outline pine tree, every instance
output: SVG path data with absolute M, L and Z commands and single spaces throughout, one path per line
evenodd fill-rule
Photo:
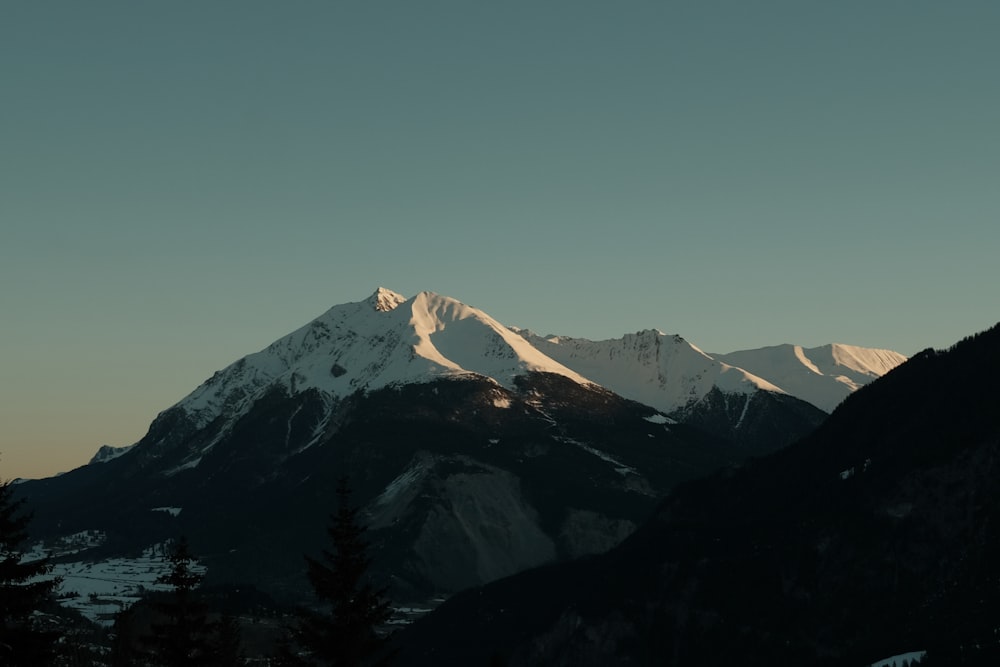
M 53 591 L 59 583 L 58 579 L 41 579 L 52 570 L 48 558 L 25 562 L 19 549 L 27 539 L 27 527 L 32 516 L 23 510 L 24 499 L 14 501 L 12 484 L 8 481 L 0 484 L 0 665 L 30 665 L 34 667 L 50 663 L 52 656 L 52 649 L 56 634 L 39 628 L 32 614 L 52 598 Z
M 359 510 L 352 506 L 348 479 L 342 477 L 337 486 L 338 507 L 327 530 L 332 543 L 332 550 L 323 550 L 321 560 L 305 556 L 308 577 L 316 596 L 329 609 L 325 614 L 302 609 L 299 613 L 298 626 L 292 630 L 292 644 L 302 649 L 297 655 L 286 646 L 283 651 L 285 664 L 326 665 L 335 667 L 378 666 L 389 665 L 392 656 L 387 652 L 388 637 L 379 634 L 378 628 L 392 617 L 385 588 L 376 589 L 369 580 L 368 572 L 371 562 L 368 552 L 369 545 L 365 539 L 366 528 L 358 521 Z
M 161 600 L 153 602 L 152 606 L 162 620 L 151 624 L 151 634 L 141 638 L 140 642 L 145 646 L 146 664 L 153 665 L 178 666 L 217 665 L 217 625 L 209 621 L 207 605 L 200 601 L 194 592 L 202 577 L 193 570 L 195 560 L 191 553 L 186 539 L 182 536 L 175 545 L 170 557 L 171 571 L 156 581 L 173 586 L 172 592 Z

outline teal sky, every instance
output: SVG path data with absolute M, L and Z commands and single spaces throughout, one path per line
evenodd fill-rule
M 927 0 L 728 2 L 455 1 L 445 2 L 65 1 L 5 1 L 0 14 L 0 478 L 47 475 L 83 464 L 101 444 L 127 445 L 142 437 L 150 421 L 219 368 L 285 334 L 335 304 L 363 299 L 381 284 L 408 296 L 430 289 L 481 308 L 503 322 L 543 332 L 605 339 L 648 327 L 679 334 L 709 352 L 791 342 L 808 346 L 839 342 L 912 352 L 950 344 L 1000 320 L 1000 3 Z

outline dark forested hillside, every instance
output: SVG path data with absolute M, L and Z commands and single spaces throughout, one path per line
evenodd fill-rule
M 404 664 L 487 664 L 492 658 L 513 665 L 599 665 L 864 664 L 909 650 L 927 650 L 927 664 L 998 664 L 1000 652 L 1000 396 L 1000 326 L 941 351 L 927 351 L 847 399 L 815 434 L 776 454 L 677 488 L 635 535 L 608 555 L 519 575 L 455 597 L 401 638 Z
M 310 446 L 320 399 L 308 393 L 296 398 L 277 391 L 268 393 L 222 435 L 211 429 L 193 430 L 171 410 L 162 414 L 139 446 L 110 462 L 87 466 L 55 478 L 22 484 L 18 488 L 36 511 L 35 535 L 40 539 L 85 530 L 101 530 L 108 540 L 86 556 L 97 559 L 128 552 L 185 533 L 208 567 L 206 581 L 213 585 L 250 583 L 274 595 L 295 600 L 308 590 L 301 555 L 320 549 L 321 527 L 333 505 L 336 475 L 350 475 L 372 535 L 376 570 L 381 578 L 391 582 L 396 599 L 412 600 L 449 593 L 553 560 L 606 550 L 620 541 L 651 514 L 659 498 L 676 483 L 714 470 L 746 457 L 741 447 L 683 424 L 669 424 L 651 408 L 550 373 L 519 377 L 514 392 L 483 379 L 448 380 L 386 388 L 353 397 L 340 406 L 337 429 Z M 181 464 L 191 450 L 204 452 L 194 466 Z M 175 514 L 151 510 L 162 507 L 179 508 Z

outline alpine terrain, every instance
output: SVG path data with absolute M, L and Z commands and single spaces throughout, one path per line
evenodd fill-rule
M 87 547 L 73 555 L 82 562 L 137 553 L 184 533 L 206 568 L 206 584 L 249 584 L 294 601 L 306 587 L 302 555 L 323 548 L 325 519 L 334 506 L 335 480 L 347 475 L 371 531 L 376 575 L 389 583 L 396 600 L 445 595 L 535 566 L 607 550 L 628 536 L 675 484 L 776 449 L 813 430 L 827 415 L 776 383 L 709 356 L 677 337 L 651 330 L 603 342 L 538 336 L 502 325 L 485 312 L 429 291 L 408 299 L 382 287 L 365 300 L 336 306 L 297 330 L 220 371 L 154 420 L 144 438 L 127 448 L 102 448 L 88 465 L 56 477 L 17 484 L 35 512 L 31 531 L 41 539 L 87 534 Z
M 807 401 L 831 413 L 848 395 L 906 361 L 906 357 L 894 351 L 837 344 L 831 344 L 813 348 L 787 344 L 776 346 L 711 355 L 716 360 L 739 367 L 768 378 L 786 392 Z
M 738 664 L 883 665 L 921 657 L 920 665 L 996 665 L 1000 659 L 1000 387 L 1000 329 L 999 325 L 943 351 L 926 350 L 847 398 L 818 430 L 786 449 L 674 488 L 648 521 L 616 549 L 594 558 L 534 570 L 457 595 L 400 636 L 401 662 L 407 665 L 460 664 L 555 665 L 727 665 Z
M 804 397 L 765 378 L 773 371 L 785 380 L 784 368 L 763 363 L 755 365 L 762 374 L 756 374 L 707 354 L 679 336 L 648 330 L 626 335 L 620 339 L 597 341 L 557 336 L 541 337 L 527 330 L 520 330 L 521 335 L 540 351 L 618 394 L 654 407 L 676 420 L 693 425 L 740 444 L 747 453 L 763 453 L 788 444 L 816 423 L 817 410 L 802 404 Z M 791 386 L 809 393 L 813 386 L 806 381 Z

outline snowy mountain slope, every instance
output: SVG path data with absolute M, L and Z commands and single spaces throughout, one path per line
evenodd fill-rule
M 114 459 L 128 452 L 134 445 L 123 446 L 117 447 L 109 445 L 102 445 L 99 449 L 87 464 L 103 463 Z
M 381 287 L 366 300 L 335 306 L 313 321 L 254 354 L 246 356 L 215 375 L 177 404 L 202 427 L 219 417 L 235 418 L 244 412 L 270 388 L 280 384 L 292 394 L 314 388 L 333 402 L 359 390 L 370 391 L 392 385 L 473 374 L 491 378 L 504 387 L 511 387 L 515 376 L 534 371 L 557 373 L 580 383 L 589 383 L 586 378 L 547 357 L 484 312 L 450 298 L 425 291 L 409 299 Z
M 255 582 L 276 591 L 301 587 L 301 554 L 314 552 L 332 499 L 333 480 L 347 473 L 378 534 L 381 564 L 402 596 L 451 591 L 559 558 L 599 552 L 617 543 L 647 514 L 656 498 L 678 483 L 780 447 L 811 431 L 826 414 L 743 370 L 715 361 L 682 339 L 649 330 L 614 341 L 542 340 L 507 328 L 482 311 L 450 298 L 424 291 L 409 299 L 381 288 L 364 301 L 335 306 L 306 325 L 220 371 L 153 421 L 145 437 L 129 449 L 103 450 L 89 466 L 23 487 L 37 509 L 35 528 L 50 535 L 99 529 L 137 549 L 159 542 L 180 528 L 211 562 L 208 576 Z
M 669 336 L 657 330 L 645 330 L 616 339 L 600 341 L 555 336 L 541 337 L 527 330 L 515 330 L 547 356 L 580 373 L 617 394 L 653 407 L 675 419 L 736 443 L 746 451 L 761 454 L 788 444 L 818 425 L 825 415 L 813 406 L 791 395 L 767 380 L 742 369 L 714 359 L 679 336 Z
M 832 412 L 842 400 L 862 386 L 880 377 L 905 361 L 906 357 L 894 351 L 837 344 L 808 348 L 796 345 L 786 344 L 710 356 L 715 359 L 741 368 L 766 378 L 786 392 L 807 401 L 828 412 Z
M 585 386 L 595 384 L 669 414 L 708 432 L 759 452 L 783 446 L 820 423 L 822 413 L 811 414 L 775 385 L 740 368 L 718 362 L 684 339 L 649 330 L 606 341 L 536 336 L 530 332 L 508 328 L 482 311 L 451 298 L 424 291 L 409 299 L 381 287 L 365 300 L 336 306 L 262 350 L 242 358 L 217 373 L 157 419 L 151 427 L 150 446 L 143 447 L 136 459 L 142 466 L 158 468 L 168 476 L 199 465 L 206 454 L 228 438 L 238 422 L 264 401 L 294 398 L 298 403 L 285 428 L 283 454 L 269 448 L 268 456 L 284 457 L 329 438 L 339 427 L 345 401 L 387 387 L 466 377 L 486 378 L 500 388 L 513 389 L 518 378 L 530 373 L 551 373 Z M 95 463 L 112 455 L 106 451 Z M 182 431 L 194 437 L 177 438 Z
M 586 376 L 595 382 L 623 396 L 646 404 L 668 413 L 685 407 L 705 397 L 714 387 L 724 392 L 748 395 L 762 390 L 785 394 L 778 386 L 741 368 L 716 360 L 679 336 L 670 336 L 656 330 L 645 330 L 616 339 L 599 341 L 555 336 L 544 338 L 526 330 L 517 331 L 535 347 L 550 357 Z

